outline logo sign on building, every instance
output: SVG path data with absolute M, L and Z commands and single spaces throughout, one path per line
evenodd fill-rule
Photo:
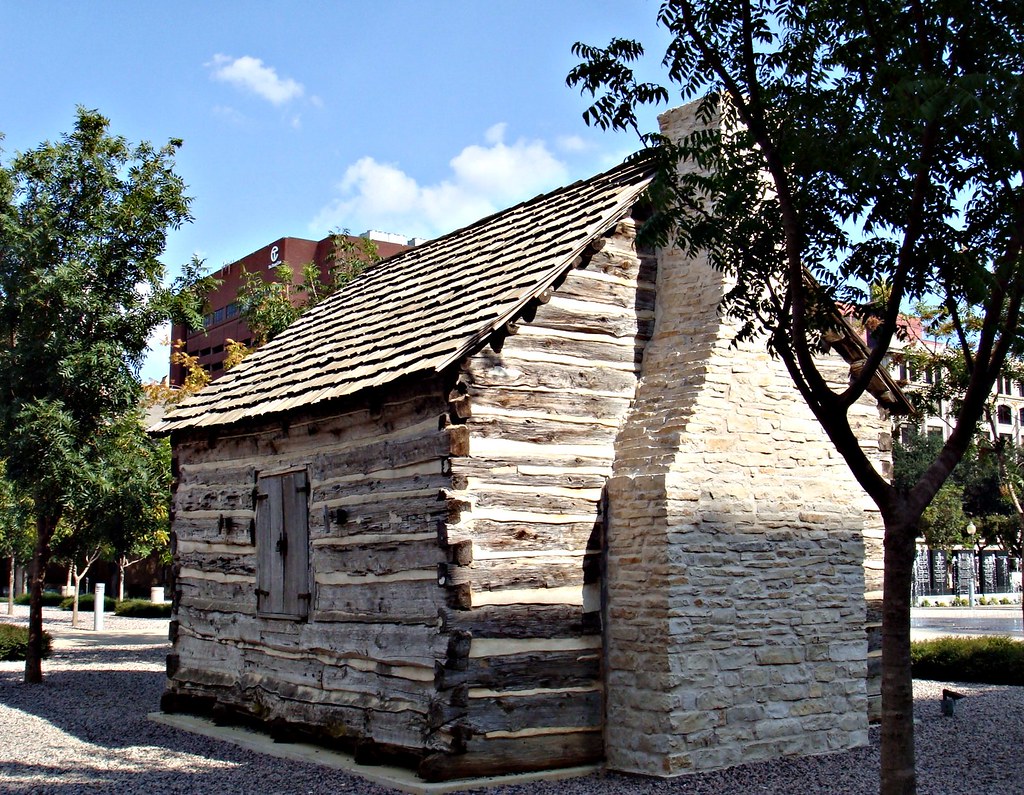
M 280 263 L 279 256 L 280 258 L 280 250 L 278 245 L 273 245 L 270 250 L 270 263 L 268 267 L 271 268 L 277 267 Z

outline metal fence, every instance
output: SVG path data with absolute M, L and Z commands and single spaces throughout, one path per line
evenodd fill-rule
M 918 547 L 915 563 L 914 589 L 917 596 L 967 596 L 973 579 L 975 596 L 981 596 L 1016 593 L 1021 591 L 1020 561 L 1000 551 L 982 551 L 977 554 L 970 550 L 958 550 L 949 555 L 945 551 Z

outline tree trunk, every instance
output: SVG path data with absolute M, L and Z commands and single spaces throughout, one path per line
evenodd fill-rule
M 125 577 L 126 569 L 128 565 L 127 556 L 122 555 L 118 559 L 118 601 L 123 601 L 125 597 Z
M 26 683 L 33 684 L 42 682 L 42 670 L 41 666 L 43 647 L 42 595 L 47 565 L 50 557 L 50 545 L 59 517 L 39 516 L 36 522 L 36 541 L 30 576 L 30 609 L 28 647 L 26 657 L 24 678 Z
M 13 615 L 14 611 L 15 583 L 15 557 L 12 553 L 9 558 L 8 594 L 8 600 L 7 615 Z
M 910 613 L 916 526 L 913 522 L 887 520 L 885 528 L 883 598 L 882 653 L 881 795 L 913 795 L 916 791 L 913 709 L 913 686 L 910 651 Z

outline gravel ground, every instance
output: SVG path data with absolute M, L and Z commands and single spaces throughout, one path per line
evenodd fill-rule
M 313 793 L 390 793 L 395 791 L 338 771 L 246 751 L 231 745 L 147 721 L 146 714 L 157 709 L 164 682 L 166 643 L 125 636 L 122 645 L 61 646 L 44 665 L 44 686 L 22 684 L 23 663 L 0 663 L 0 792 L 15 793 Z M 1024 777 L 1024 688 L 921 682 L 915 683 L 919 793 L 926 795 L 1021 793 Z M 664 780 L 651 780 L 608 774 L 571 780 L 517 785 L 488 790 L 503 795 L 688 793 L 694 795 L 745 794 L 877 793 L 879 760 L 877 730 L 872 730 L 872 746 L 844 753 L 747 765 L 726 771 Z M 939 698 L 945 685 L 967 694 L 953 718 L 940 717 Z M 163 628 L 164 622 L 107 616 L 105 629 L 112 634 L 143 626 Z M 59 637 L 69 627 L 69 613 L 47 609 L 46 626 Z M 25 607 L 14 617 L 0 615 L 0 620 L 27 621 Z M 91 613 L 82 624 L 91 626 Z

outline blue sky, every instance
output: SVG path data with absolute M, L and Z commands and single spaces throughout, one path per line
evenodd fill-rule
M 638 38 L 648 45 L 649 78 L 655 78 L 667 38 L 656 26 L 657 0 L 480 0 L 309 2 L 5 2 L 0 7 L 0 129 L 5 157 L 59 136 L 72 126 L 76 104 L 98 109 L 110 118 L 114 133 L 160 145 L 175 136 L 185 140 L 176 165 L 189 187 L 195 222 L 171 235 L 164 261 L 173 269 L 196 253 L 214 270 L 284 235 L 319 239 L 335 229 L 375 229 L 412 236 L 434 237 L 536 194 L 608 168 L 637 147 L 634 138 L 587 128 L 580 116 L 588 102 L 563 81 L 576 60 L 569 50 L 576 40 L 603 46 L 614 36 Z M 166 373 L 166 348 L 153 354 L 142 375 L 154 379 Z M 642 119 L 648 129 L 655 127 L 654 110 Z

